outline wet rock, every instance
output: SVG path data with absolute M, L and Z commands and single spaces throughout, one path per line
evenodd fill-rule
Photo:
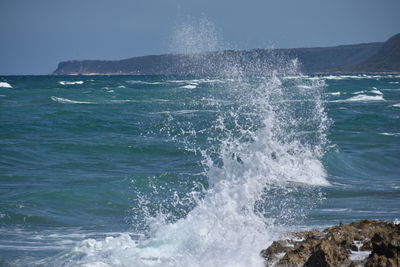
M 273 242 L 271 246 L 261 252 L 262 257 L 264 257 L 266 266 L 283 266 L 287 267 L 294 266 L 365 266 L 373 267 L 384 266 L 400 266 L 400 226 L 393 223 L 373 220 L 364 220 L 356 222 L 330 227 L 322 231 L 313 230 L 309 231 L 294 233 L 290 233 L 281 240 Z

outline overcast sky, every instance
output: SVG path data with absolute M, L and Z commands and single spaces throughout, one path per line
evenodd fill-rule
M 174 50 L 177 29 L 193 20 L 208 20 L 218 34 L 219 48 L 227 47 L 241 49 L 263 48 L 272 46 L 281 48 L 327 46 L 380 41 L 384 41 L 393 35 L 400 32 L 400 0 L 235 0 L 64 0 L 0 0 L 0 75 L 21 74 L 47 74 L 56 69 L 58 63 L 63 60 L 80 59 L 120 59 L 143 55 L 168 53 Z

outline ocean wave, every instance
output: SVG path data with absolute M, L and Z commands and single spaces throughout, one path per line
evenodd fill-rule
M 95 102 L 91 101 L 82 101 L 72 100 L 67 98 L 63 98 L 54 96 L 51 96 L 51 99 L 56 102 L 66 104 L 119 104 L 128 103 L 143 102 L 147 102 L 149 101 L 141 100 L 126 99 L 118 100 L 108 100 Z
M 189 89 L 193 89 L 197 88 L 197 85 L 191 84 L 188 85 L 180 86 L 180 88 Z
M 129 80 L 127 81 L 126 82 L 126 83 L 133 84 L 139 84 L 152 85 L 156 85 L 165 84 L 162 82 L 151 82 L 139 80 Z
M 113 104 L 128 103 L 143 102 L 145 101 L 136 100 L 128 99 L 126 100 L 111 100 L 97 103 L 100 104 L 106 104 L 110 103 Z
M 400 91 L 400 88 L 386 88 L 384 89 L 380 89 L 383 91 Z
M 51 100 L 52 100 L 59 103 L 77 104 L 97 104 L 94 102 L 78 101 L 65 98 L 58 97 L 54 96 L 51 96 Z
M 357 94 L 355 95 L 366 93 L 364 92 L 368 92 L 364 90 L 361 91 L 357 91 L 352 93 L 353 94 Z
M 80 85 L 84 83 L 83 81 L 59 81 L 59 84 L 64 85 Z
M 340 96 L 341 94 L 341 92 L 332 92 L 330 93 L 326 93 L 329 95 L 336 96 Z
M 382 95 L 384 94 L 380 91 L 376 89 L 369 91 L 374 94 L 381 95 Z
M 383 94 L 380 90 L 375 87 L 372 87 L 372 90 L 368 91 L 369 90 L 365 90 L 357 91 L 350 94 L 360 95 L 358 94 L 371 93 L 377 95 L 383 95 Z
M 184 114 L 201 113 L 215 113 L 218 111 L 212 110 L 177 110 L 175 111 L 165 111 L 155 112 L 152 114 L 172 114 L 179 115 Z
M 391 136 L 400 136 L 400 133 L 392 133 L 382 132 L 384 133 L 379 133 L 380 135 Z
M 378 101 L 385 101 L 385 100 L 382 95 L 377 95 L 373 96 L 360 94 L 350 98 L 344 100 L 340 100 L 330 101 L 331 102 L 361 102 Z
M 5 82 L 0 82 L 0 88 L 13 88 L 9 83 Z
M 393 104 L 392 107 L 399 107 L 400 109 L 400 103 L 395 103 L 397 104 Z
M 384 77 L 386 76 L 378 75 L 371 75 L 362 74 L 358 75 L 333 75 L 321 76 L 320 78 L 328 80 L 335 80 L 352 79 L 379 79 Z
M 389 82 L 389 84 L 399 84 L 400 82 L 396 81 L 397 82 Z
M 298 85 L 297 87 L 301 89 L 312 89 L 313 87 L 312 86 L 304 85 Z
M 189 84 L 198 85 L 201 83 L 224 83 L 228 81 L 232 81 L 232 79 L 190 79 L 188 80 L 168 80 L 168 83 L 174 83 Z

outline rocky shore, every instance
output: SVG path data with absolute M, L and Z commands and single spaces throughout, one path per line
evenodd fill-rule
M 330 227 L 322 231 L 313 230 L 309 231 L 294 233 L 289 233 L 280 240 L 274 242 L 266 249 L 261 251 L 261 255 L 265 260 L 265 266 L 278 267 L 283 266 L 287 267 L 296 266 L 352 266 L 350 267 L 362 266 L 371 267 L 400 266 L 400 224 L 396 224 L 392 222 L 388 222 L 372 220 L 364 220 L 356 222 Z

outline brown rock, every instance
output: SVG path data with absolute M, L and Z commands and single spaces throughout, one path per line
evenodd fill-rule
M 367 266 L 371 267 L 386 266 L 400 266 L 400 225 L 396 225 L 391 222 L 387 222 L 371 220 L 363 220 L 356 222 L 330 227 L 321 232 L 314 230 L 296 233 L 289 233 L 285 240 L 276 241 L 267 249 L 262 251 L 262 255 L 266 260 L 266 266 L 327 266 Z M 370 255 L 367 259 L 357 259 L 354 257 L 350 258 L 351 253 L 356 253 L 360 251 L 372 251 Z

